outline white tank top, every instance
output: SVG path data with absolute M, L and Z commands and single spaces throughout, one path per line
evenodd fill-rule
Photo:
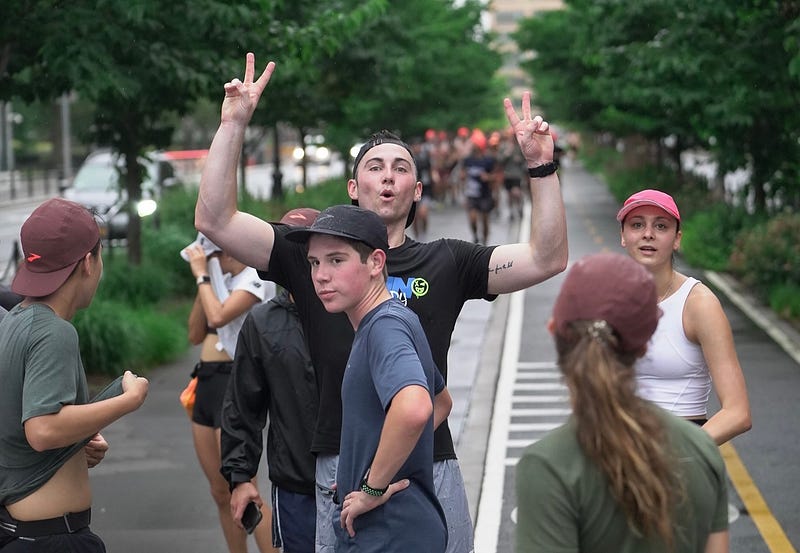
M 638 395 L 656 404 L 666 410 L 680 417 L 703 417 L 707 415 L 707 404 L 711 388 L 711 378 L 700 346 L 688 340 L 684 332 L 682 317 L 686 300 L 691 290 L 700 281 L 689 277 L 673 295 L 658 304 L 664 313 L 649 343 L 646 355 L 638 360 L 636 364 Z

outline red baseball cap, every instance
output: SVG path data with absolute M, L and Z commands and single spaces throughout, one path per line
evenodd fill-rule
M 77 203 L 60 198 L 54 198 L 46 201 L 37 207 L 21 227 L 20 236 L 24 259 L 17 272 L 12 283 L 12 289 L 15 293 L 28 297 L 42 297 L 50 295 L 65 283 L 80 260 L 96 246 L 100 239 L 99 227 L 92 214 L 84 207 Z
M 678 208 L 674 200 L 670 195 L 660 191 L 651 189 L 645 189 L 630 196 L 624 203 L 617 215 L 617 221 L 622 222 L 631 210 L 644 205 L 652 205 L 660 208 L 676 219 L 680 222 L 681 218 Z
M 566 334 L 568 323 L 579 320 L 594 321 L 604 321 L 611 326 L 619 338 L 619 350 L 627 352 L 637 351 L 647 344 L 657 326 L 662 312 L 658 306 L 655 283 L 650 273 L 642 266 L 627 256 L 615 253 L 600 253 L 584 257 L 574 264 L 565 278 L 553 308 L 553 317 L 557 334 Z

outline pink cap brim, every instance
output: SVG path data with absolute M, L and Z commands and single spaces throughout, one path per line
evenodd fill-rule
M 647 199 L 639 199 L 631 202 L 620 209 L 616 217 L 618 222 L 622 222 L 631 211 L 639 207 L 650 205 L 657 207 L 661 209 L 680 222 L 680 215 L 670 208 L 656 201 Z

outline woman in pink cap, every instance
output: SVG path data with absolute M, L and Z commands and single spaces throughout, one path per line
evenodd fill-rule
M 646 189 L 631 195 L 616 216 L 621 225 L 621 244 L 630 256 L 652 274 L 656 283 L 659 306 L 664 313 L 648 347 L 647 354 L 636 363 L 638 393 L 675 415 L 691 420 L 704 428 L 719 445 L 751 428 L 751 416 L 744 376 L 735 350 L 731 327 L 718 299 L 709 288 L 696 279 L 676 271 L 673 265 L 673 254 L 679 249 L 682 235 L 680 228 L 681 218 L 677 205 L 671 196 L 658 190 Z M 706 408 L 712 385 L 720 403 L 720 409 L 709 418 Z

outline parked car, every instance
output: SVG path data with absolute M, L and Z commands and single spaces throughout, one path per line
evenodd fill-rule
M 62 191 L 63 197 L 81 204 L 93 210 L 99 217 L 103 237 L 110 239 L 126 238 L 129 220 L 127 194 L 124 185 L 120 184 L 120 167 L 124 167 L 124 157 L 105 150 L 99 150 L 90 154 L 82 164 L 70 186 Z M 141 185 L 141 198 L 135 210 L 141 218 L 153 215 L 156 211 L 164 190 L 179 185 L 179 181 L 175 176 L 175 168 L 163 152 L 153 152 L 139 160 L 147 168 L 147 173 Z

